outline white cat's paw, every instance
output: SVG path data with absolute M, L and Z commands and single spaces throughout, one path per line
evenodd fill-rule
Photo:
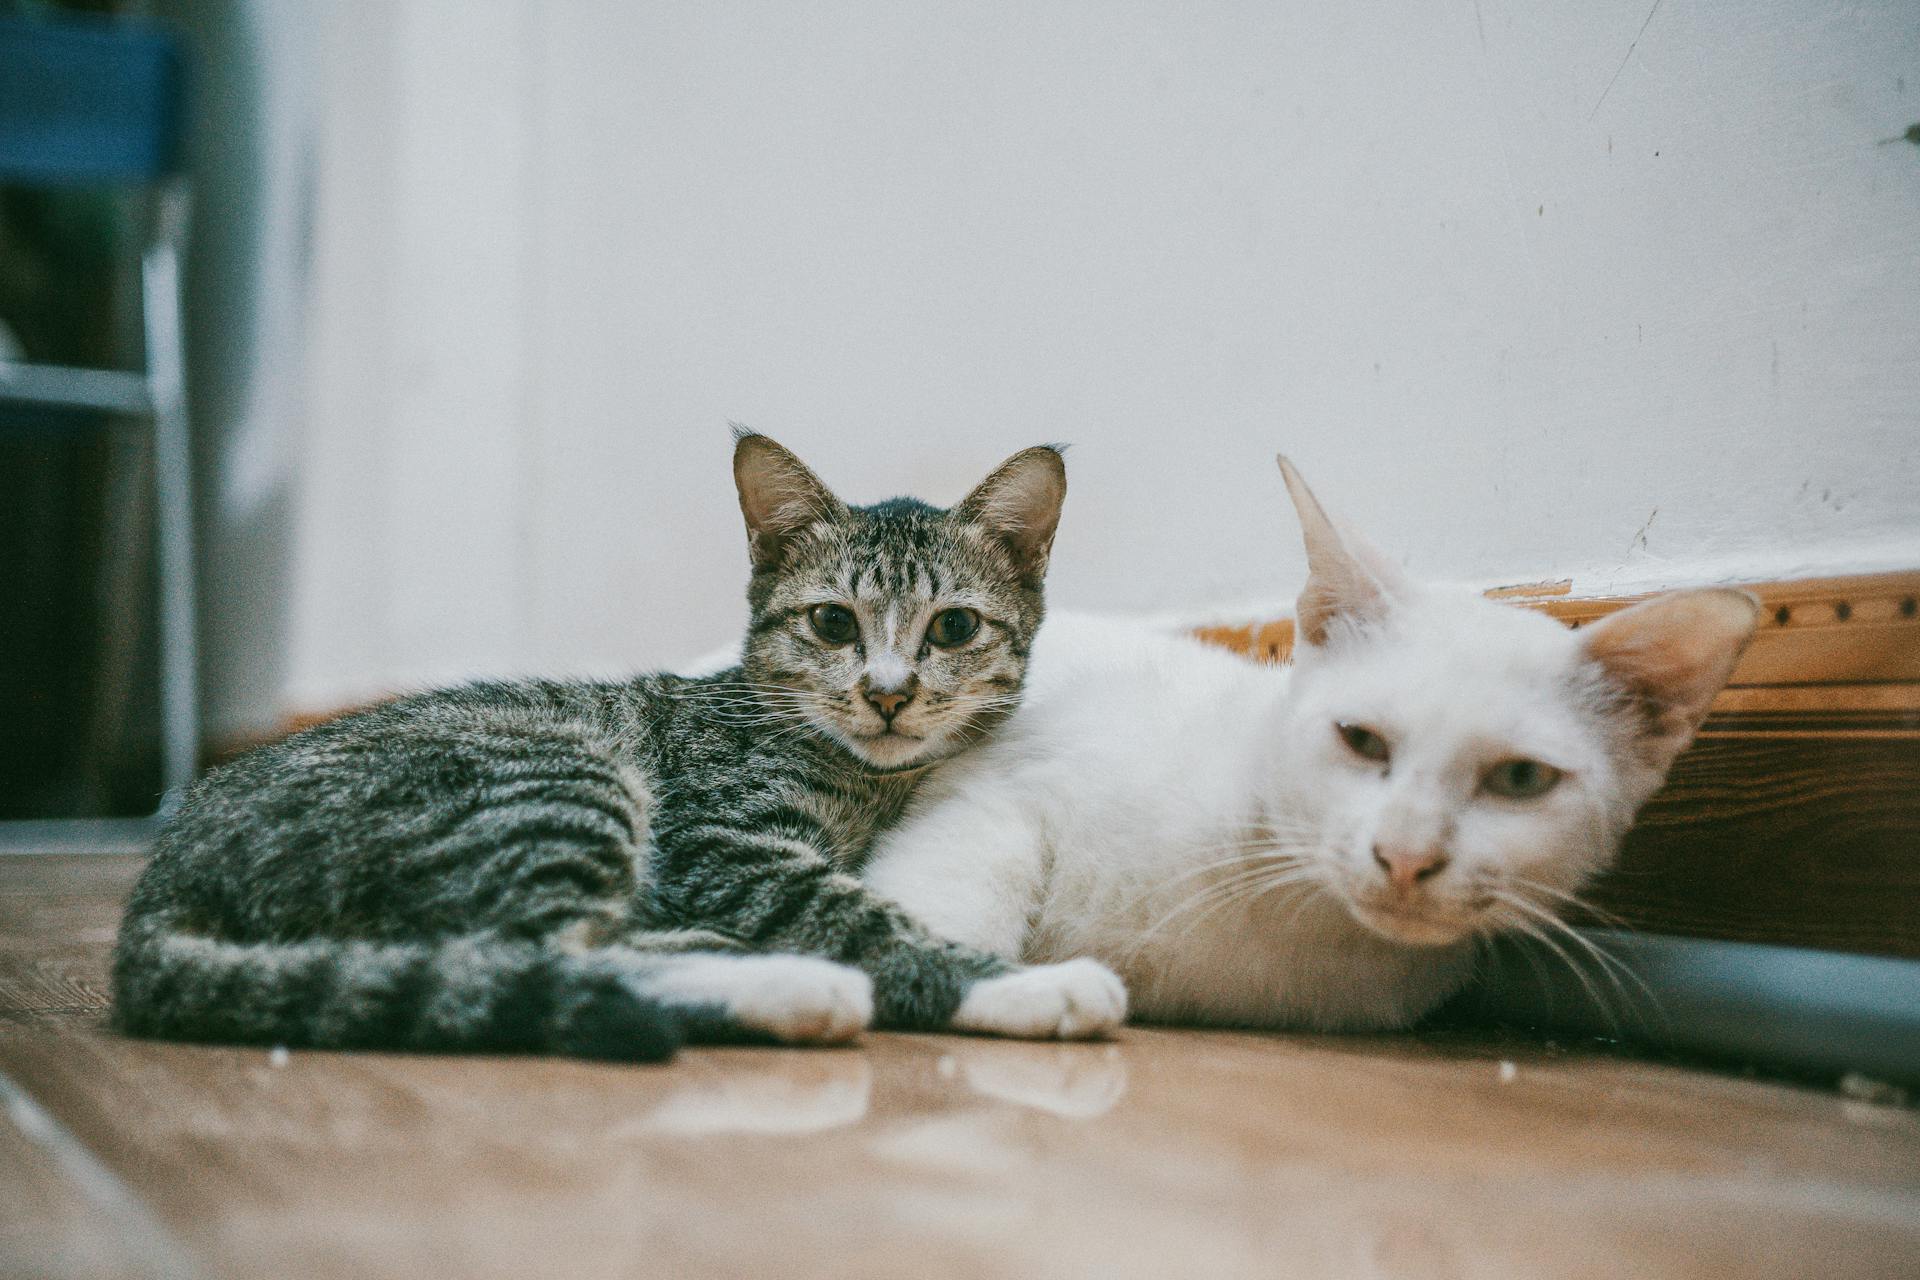
M 650 993 L 669 1002 L 718 1005 L 742 1027 L 790 1044 L 840 1044 L 854 1039 L 871 1024 L 873 1013 L 872 985 L 867 975 L 853 968 L 806 956 L 776 954 L 754 955 L 689 956 L 676 958 L 652 984 Z
M 1033 967 L 973 984 L 951 1021 L 956 1030 L 1031 1039 L 1083 1039 L 1099 1037 L 1120 1026 L 1126 1018 L 1127 996 L 1121 980 L 1106 967 L 1090 959 L 1076 959 L 1062 963 Z

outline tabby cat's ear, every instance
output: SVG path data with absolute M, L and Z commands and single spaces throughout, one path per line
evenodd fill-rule
M 1279 454 L 1277 461 L 1300 522 L 1310 573 L 1296 604 L 1296 623 L 1300 637 L 1312 646 L 1325 644 L 1332 624 L 1342 619 L 1363 624 L 1380 620 L 1388 613 L 1401 578 L 1399 572 L 1372 549 L 1342 533 L 1336 527 L 1289 458 Z
M 1044 577 L 1066 491 L 1066 472 L 1059 447 L 1035 445 L 1008 458 L 954 508 L 955 514 L 979 525 L 1008 548 L 1024 582 L 1037 587 Z
M 845 505 L 792 453 L 766 436 L 737 427 L 733 466 L 740 504 L 748 531 L 751 562 L 755 572 L 778 565 L 792 539 L 817 523 L 844 520 L 849 514 Z
M 1727 587 L 1673 592 L 1615 612 L 1582 633 L 1582 652 L 1628 700 L 1629 713 L 1633 716 L 1637 750 L 1646 763 L 1663 772 L 1690 741 L 1754 633 L 1761 608 L 1751 594 Z

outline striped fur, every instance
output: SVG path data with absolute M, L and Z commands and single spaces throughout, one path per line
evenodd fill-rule
M 1008 972 L 1004 961 L 933 939 L 855 878 L 875 835 L 898 816 L 927 770 L 988 734 L 1015 705 L 1042 610 L 1041 583 L 1065 482 L 1056 450 L 1019 453 L 950 512 L 907 499 L 848 508 L 779 445 L 751 433 L 738 439 L 735 467 L 753 560 L 750 625 L 740 667 L 701 679 L 658 674 L 617 682 L 495 681 L 406 697 L 330 722 L 243 757 L 196 785 L 161 838 L 128 906 L 114 966 L 115 1023 L 131 1035 L 341 1048 L 555 1053 L 646 1060 L 668 1056 L 680 1038 L 841 1039 L 867 1023 L 924 1029 L 947 1026 L 972 983 Z M 981 625 L 966 643 L 944 648 L 930 641 L 931 619 L 946 608 L 975 610 Z M 849 610 L 859 627 L 850 643 L 824 639 L 809 611 L 827 603 Z

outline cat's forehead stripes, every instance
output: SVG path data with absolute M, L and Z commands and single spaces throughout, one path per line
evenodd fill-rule
M 802 596 L 856 602 L 900 602 L 956 604 L 979 609 L 991 604 L 998 593 L 1013 585 L 1001 559 L 987 550 L 971 528 L 948 513 L 908 499 L 896 499 L 873 507 L 852 509 L 850 520 L 838 525 L 818 524 L 799 540 L 782 582 L 771 591 L 769 605 L 791 608 Z M 902 626 L 911 610 L 901 610 Z
M 850 594 L 860 597 L 932 599 L 932 577 L 916 559 L 898 560 L 890 557 L 865 566 L 856 573 L 850 588 Z

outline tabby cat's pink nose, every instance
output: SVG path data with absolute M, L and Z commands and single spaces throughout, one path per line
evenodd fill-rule
M 1409 891 L 1418 883 L 1426 881 L 1448 866 L 1449 857 L 1439 847 L 1406 848 L 1375 844 L 1372 855 L 1396 890 Z
M 865 695 L 867 700 L 879 711 L 883 718 L 889 721 L 911 700 L 912 692 L 883 692 L 870 689 Z

